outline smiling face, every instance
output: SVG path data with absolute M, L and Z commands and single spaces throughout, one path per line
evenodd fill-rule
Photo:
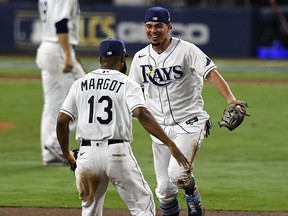
M 153 47 L 158 47 L 163 49 L 167 44 L 168 43 L 169 45 L 169 33 L 172 28 L 171 23 L 167 24 L 160 22 L 146 22 L 145 25 L 145 29 L 146 35 Z

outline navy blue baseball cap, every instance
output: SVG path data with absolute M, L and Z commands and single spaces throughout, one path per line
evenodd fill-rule
M 121 56 L 124 55 L 127 56 L 125 57 L 129 56 L 126 51 L 125 45 L 124 42 L 118 39 L 114 39 L 110 38 L 110 39 L 105 40 L 101 42 L 100 47 L 100 57 Z
M 162 7 L 156 6 L 157 7 L 152 7 L 146 10 L 145 15 L 145 23 L 150 21 L 151 22 L 162 22 L 166 24 L 169 24 L 171 22 L 170 18 L 170 14 L 168 10 Z

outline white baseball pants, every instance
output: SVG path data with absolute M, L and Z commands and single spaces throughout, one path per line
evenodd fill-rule
M 155 191 L 157 197 L 161 203 L 169 203 L 173 201 L 177 196 L 178 192 L 178 188 L 184 188 L 191 182 L 192 174 L 179 165 L 175 159 L 171 154 L 167 146 L 158 142 L 154 137 L 152 146 L 154 161 L 154 165 L 157 183 L 157 187 Z M 207 118 L 200 119 L 200 120 L 192 126 L 188 126 L 194 128 L 188 133 L 183 133 L 176 132 L 178 125 L 165 127 L 165 131 L 169 136 L 175 143 L 185 156 L 190 162 L 193 168 L 195 158 L 199 150 L 205 134 L 206 132 L 205 126 Z
M 74 50 L 73 49 L 74 67 L 72 73 L 63 73 L 64 64 L 64 60 L 61 47 L 59 43 L 47 42 L 42 42 L 37 51 L 36 62 L 41 71 L 42 84 L 44 99 L 44 104 L 42 113 L 41 126 L 41 144 L 42 158 L 43 162 L 55 159 L 55 155 L 54 157 L 44 146 L 50 146 L 59 151 L 59 154 L 62 154 L 56 135 L 56 122 L 58 113 L 67 94 L 73 82 L 77 79 L 85 75 L 85 73 L 81 65 L 76 59 Z
M 103 204 L 109 181 L 111 182 L 120 196 L 127 206 L 133 216 L 155 216 L 155 206 L 151 189 L 145 180 L 141 170 L 134 156 L 131 148 L 129 142 L 120 143 L 109 145 L 104 141 L 90 141 L 92 142 L 91 146 L 81 146 L 78 155 L 77 164 L 77 168 L 75 172 L 76 179 L 76 183 L 80 198 L 82 201 L 82 216 L 102 216 Z

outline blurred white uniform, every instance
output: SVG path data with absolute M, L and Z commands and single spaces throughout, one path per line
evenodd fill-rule
M 99 69 L 89 73 L 84 77 L 74 82 L 66 98 L 60 111 L 70 116 L 73 120 L 78 119 L 76 134 L 76 139 L 81 143 L 77 161 L 77 168 L 75 172 L 77 188 L 82 202 L 82 216 L 98 216 L 102 215 L 103 204 L 109 181 L 110 180 L 123 200 L 124 200 L 132 215 L 143 216 L 155 216 L 155 205 L 153 199 L 153 195 L 147 183 L 133 154 L 130 144 L 132 140 L 132 111 L 137 107 L 142 106 L 146 107 L 143 95 L 140 86 L 125 75 L 115 70 Z M 86 191 L 88 187 L 91 191 Z
M 85 75 L 85 72 L 80 64 L 76 59 L 75 53 L 72 46 L 77 45 L 79 41 L 79 34 L 78 36 L 79 26 L 80 10 L 78 0 L 39 0 L 38 4 L 42 28 L 42 41 L 37 51 L 36 62 L 41 71 L 44 100 L 44 104 L 41 122 L 41 143 L 42 159 L 44 164 L 48 163 L 48 162 L 57 160 L 53 154 L 44 147 L 47 146 L 62 154 L 57 140 L 55 128 L 56 128 L 56 119 L 61 106 L 74 80 Z M 68 20 L 69 42 L 71 46 L 74 65 L 72 72 L 63 74 L 64 64 L 63 51 L 57 37 L 55 23 L 66 18 Z

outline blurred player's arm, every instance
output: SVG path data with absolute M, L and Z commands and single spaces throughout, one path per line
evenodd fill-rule
M 229 87 L 229 86 L 222 76 L 220 75 L 216 69 L 214 69 L 210 71 L 206 78 L 207 78 L 208 81 L 212 83 L 219 93 L 225 98 L 228 103 L 232 103 L 231 102 L 236 100 L 236 99 Z
M 173 157 L 176 159 L 180 166 L 182 166 L 187 169 L 190 169 L 190 165 L 188 161 L 173 141 L 169 138 L 161 127 L 156 120 L 148 110 L 144 107 L 137 107 L 132 111 L 133 115 L 133 117 L 137 118 L 147 132 L 158 138 L 160 140 L 167 145 Z
M 58 39 L 59 42 L 63 50 L 64 54 L 64 67 L 63 71 L 64 73 L 68 73 L 72 71 L 73 67 L 73 63 L 71 55 L 71 46 L 69 42 L 68 25 L 68 19 L 64 19 L 60 21 L 55 23 L 56 31 Z

